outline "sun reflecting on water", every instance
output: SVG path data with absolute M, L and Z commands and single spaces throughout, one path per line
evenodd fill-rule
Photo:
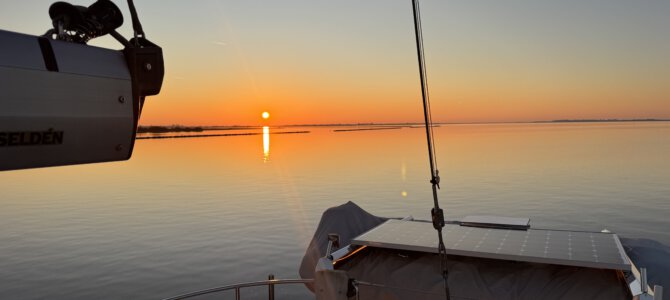
M 264 162 L 265 162 L 269 161 L 270 145 L 270 133 L 269 126 L 264 126 L 263 129 L 263 148 Z

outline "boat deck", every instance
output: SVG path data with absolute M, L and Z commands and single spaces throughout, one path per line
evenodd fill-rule
M 616 234 L 611 233 L 534 229 L 520 230 L 470 227 L 453 224 L 446 224 L 443 230 L 444 240 L 447 254 L 464 256 L 561 265 L 630 271 L 631 265 Z M 352 245 L 362 245 L 380 248 L 396 249 L 432 253 L 437 253 L 437 234 L 431 223 L 425 222 L 395 220 L 391 219 L 352 240 Z

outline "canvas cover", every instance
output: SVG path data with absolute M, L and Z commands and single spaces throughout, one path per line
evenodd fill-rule
M 625 281 L 619 272 L 607 270 L 499 260 L 456 256 L 449 256 L 448 261 L 450 293 L 453 299 L 631 299 Z M 348 272 L 349 277 L 362 282 L 372 283 L 376 286 L 359 285 L 360 299 L 444 299 L 444 282 L 441 275 L 439 257 L 433 254 L 368 247 L 344 263 L 338 264 L 337 268 Z M 313 278 L 317 259 L 324 256 L 328 242 L 328 233 L 339 233 L 341 240 L 341 246 L 346 246 L 355 237 L 387 220 L 370 214 L 351 202 L 325 211 L 300 267 L 301 278 Z M 630 258 L 638 265 L 647 266 L 650 285 L 663 284 L 670 273 L 670 248 L 652 240 L 621 239 Z
M 448 256 L 448 279 L 451 299 L 600 299 L 604 300 L 631 299 L 624 280 L 617 271 L 521 262 L 454 256 Z M 444 281 L 441 275 L 439 256 L 435 254 L 401 251 L 386 249 L 371 248 L 355 256 L 339 268 L 347 271 L 350 277 L 360 281 L 373 283 L 380 286 L 359 286 L 360 299 L 445 299 Z
M 670 247 L 657 241 L 647 239 L 625 238 L 620 238 L 623 247 L 628 256 L 638 268 L 647 268 L 647 273 L 648 283 L 652 289 L 654 285 L 663 286 L 666 290 L 670 288 Z
M 386 218 L 377 217 L 367 212 L 351 201 L 339 206 L 327 209 L 322 215 L 320 222 L 303 258 L 299 271 L 301 278 L 314 278 L 314 272 L 318 259 L 324 256 L 328 243 L 328 234 L 333 233 L 339 234 L 340 238 L 340 245 L 345 246 L 349 245 L 352 239 L 368 230 L 377 226 L 387 220 Z M 311 285 L 307 286 L 312 289 Z

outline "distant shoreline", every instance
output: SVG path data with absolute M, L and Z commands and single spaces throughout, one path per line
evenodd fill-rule
M 240 133 L 218 134 L 213 134 L 191 135 L 180 135 L 158 136 L 147 136 L 137 137 L 138 140 L 145 139 L 163 139 L 186 138 L 192 138 L 215 137 L 241 136 L 261 135 L 264 133 L 255 133 Z M 288 131 L 284 132 L 278 132 L 268 133 L 273 135 L 280 134 L 303 134 L 310 133 L 310 131 Z
M 438 127 L 441 125 L 476 125 L 499 124 L 540 124 L 563 123 L 614 123 L 637 122 L 669 122 L 670 119 L 662 119 L 646 118 L 644 119 L 566 119 L 535 121 L 521 121 L 499 122 L 458 122 L 434 123 L 433 127 Z M 188 132 L 218 131 L 233 130 L 254 130 L 262 128 L 264 126 L 233 125 L 229 126 L 183 126 L 179 125 L 163 126 L 149 125 L 151 126 L 139 126 L 138 133 L 146 134 L 157 133 Z M 274 128 L 309 127 L 366 127 L 355 129 L 337 129 L 332 131 L 339 132 L 349 131 L 372 130 L 395 129 L 403 127 L 417 128 L 417 126 L 423 127 L 424 123 L 417 122 L 395 123 L 376 123 L 370 122 L 368 123 L 353 123 L 331 124 L 299 124 L 270 126 Z
M 376 127 L 360 128 L 345 129 L 341 129 L 331 130 L 334 132 L 341 132 L 360 131 L 379 130 L 388 130 L 397 129 L 401 129 L 404 127 L 396 126 L 393 127 L 389 126 L 380 126 Z
M 605 122 L 663 122 L 670 121 L 670 119 L 653 119 L 649 118 L 647 119 L 566 119 L 546 121 L 536 121 L 530 123 L 584 123 Z
M 160 133 L 183 132 L 201 132 L 205 129 L 201 126 L 193 126 L 193 127 L 177 125 L 173 125 L 169 126 L 138 126 L 137 133 Z

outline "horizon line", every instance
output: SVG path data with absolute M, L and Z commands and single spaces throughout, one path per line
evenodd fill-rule
M 357 123 L 339 123 L 293 124 L 271 125 L 184 125 L 179 124 L 165 125 L 139 125 L 139 127 L 188 127 L 217 128 L 253 128 L 265 126 L 278 127 L 319 127 L 352 126 L 392 126 L 403 125 L 407 126 L 424 125 L 424 122 L 359 122 Z M 490 121 L 468 122 L 434 122 L 433 125 L 475 125 L 498 124 L 530 124 L 553 123 L 577 123 L 620 122 L 669 122 L 670 118 L 647 118 L 619 119 L 564 119 L 546 120 L 524 121 Z

